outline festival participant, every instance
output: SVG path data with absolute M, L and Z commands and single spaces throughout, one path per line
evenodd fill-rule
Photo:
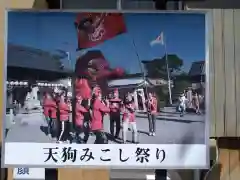
M 192 98 L 192 104 L 196 114 L 200 114 L 200 108 L 199 97 L 197 93 L 198 92 L 194 92 Z
M 49 93 L 46 93 L 44 97 L 43 103 L 44 113 L 45 118 L 48 124 L 48 135 L 49 137 L 53 137 L 54 136 L 56 132 L 56 128 L 57 114 L 56 115 L 57 111 L 57 106 L 55 101 Z
M 77 78 L 75 82 L 75 92 L 78 97 L 78 95 L 80 96 L 84 99 L 82 100 L 89 99 L 91 98 L 91 88 L 89 86 L 88 80 L 85 78 Z
M 135 110 L 136 110 L 134 102 L 131 94 L 128 94 L 126 98 L 124 103 L 123 118 L 123 142 L 126 143 L 127 139 L 127 134 L 129 125 L 132 131 L 133 136 L 132 138 L 134 143 L 138 143 L 138 135 L 136 122 L 135 115 Z
M 69 137 L 69 118 L 70 108 L 64 95 L 65 94 L 61 94 L 60 96 L 60 100 L 58 104 L 60 116 L 60 127 L 61 129 L 60 134 L 58 138 L 58 141 L 56 142 L 60 143 L 64 141 L 67 141 Z
M 179 106 L 178 106 L 180 114 L 180 117 L 183 117 L 186 111 L 186 104 L 187 100 L 184 93 L 182 93 L 179 98 Z
M 95 135 L 96 137 L 95 144 L 106 144 L 108 143 L 107 138 L 103 130 L 103 117 L 105 113 L 109 113 L 110 111 L 109 107 L 102 102 L 102 95 L 101 90 L 99 87 L 95 87 L 93 90 L 93 95 L 91 105 L 92 112 L 91 129 Z
M 156 97 L 154 97 L 152 93 L 149 93 L 148 96 L 148 98 L 146 102 L 148 116 L 149 126 L 149 136 L 155 136 L 156 132 L 156 122 L 157 106 L 157 101 Z
M 84 135 L 84 112 L 85 114 L 88 110 L 82 106 L 82 98 L 81 96 L 77 96 L 76 98 L 76 102 L 75 111 L 76 112 L 75 119 L 75 125 L 76 137 L 76 141 L 80 143 L 85 143 L 84 141 L 84 137 L 81 136 Z
M 73 111 L 71 110 L 73 109 L 72 106 L 72 98 L 67 92 L 65 95 L 66 98 L 67 96 L 67 100 L 66 100 L 69 107 L 69 115 L 68 128 L 67 126 L 69 134 L 69 139 L 68 139 L 70 142 L 71 144 L 72 142 L 73 141 L 75 132 L 74 127 L 74 123 L 72 117 L 73 117 L 72 114 Z
M 84 139 L 85 143 L 87 143 L 90 133 L 90 126 L 91 116 L 90 103 L 92 95 L 92 91 L 91 89 L 87 78 L 81 77 L 83 78 L 77 78 L 75 82 L 75 90 L 76 96 L 81 96 L 82 100 L 81 106 L 82 105 L 88 111 L 83 113 L 84 117 L 84 123 L 85 135 Z M 83 66 L 79 66 L 80 70 L 82 67 Z
M 121 102 L 122 102 L 120 98 L 119 99 L 119 94 L 118 89 L 115 89 L 113 93 L 113 97 L 110 100 L 110 131 L 111 135 L 115 137 L 115 138 L 119 138 L 119 135 L 121 127 L 121 121 L 120 116 L 121 106 Z M 115 125 L 116 123 L 116 132 L 115 130 L 114 132 Z M 115 132 L 115 134 L 113 133 Z

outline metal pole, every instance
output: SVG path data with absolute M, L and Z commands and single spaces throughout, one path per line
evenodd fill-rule
M 155 172 L 155 180 L 167 180 L 167 170 L 163 169 L 156 169 Z
M 68 52 L 66 52 L 69 65 L 70 69 L 71 67 L 71 61 L 70 52 L 66 51 Z
M 117 10 L 122 10 L 122 0 L 117 0 Z
M 168 84 L 169 98 L 169 102 L 171 106 L 172 104 L 172 97 L 171 86 L 171 82 L 169 68 L 168 57 L 166 44 L 166 40 L 165 38 L 164 46 L 165 50 L 165 53 L 166 67 L 167 72 Z
M 134 40 L 132 37 L 133 46 L 137 57 L 140 68 L 143 73 L 143 76 L 145 82 L 145 72 L 140 59 L 139 55 L 137 51 L 136 45 Z
M 135 42 L 133 38 L 132 39 L 133 45 L 136 55 L 138 59 L 138 61 L 140 68 L 143 73 L 143 78 L 145 84 L 146 81 L 146 74 L 145 69 L 142 64 L 138 53 L 137 50 Z M 146 90 L 147 92 L 147 87 Z
M 137 50 L 136 45 L 133 37 L 132 39 L 133 45 L 136 55 L 138 59 L 138 61 L 140 68 L 143 73 L 144 87 L 143 85 L 144 92 L 144 96 L 148 98 L 148 89 L 146 88 L 148 88 L 146 84 L 144 83 L 148 82 L 146 80 L 146 74 L 145 69 L 142 64 L 138 53 Z
M 63 0 L 60 0 L 60 10 L 64 9 L 63 8 Z

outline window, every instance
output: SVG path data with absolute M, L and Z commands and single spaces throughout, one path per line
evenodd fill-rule
M 46 0 L 46 1 L 48 4 L 48 8 L 51 9 L 60 9 L 61 0 Z
M 121 8 L 125 10 L 154 10 L 155 8 L 155 2 L 152 0 L 121 0 Z M 162 0 L 164 1 L 166 0 Z
M 119 0 L 61 0 L 62 2 L 62 8 L 65 9 L 117 9 L 117 1 Z
M 184 8 L 184 4 L 182 1 L 166 0 L 100 0 L 70 0 L 47 0 L 48 5 L 50 10 L 51 9 L 62 9 L 60 8 L 67 9 L 111 9 L 113 10 L 118 9 L 119 5 L 123 10 L 156 10 L 154 9 L 161 10 L 183 10 Z
M 154 9 L 161 10 L 183 10 L 183 3 L 182 1 L 170 0 L 121 0 L 122 4 L 122 9 L 139 10 L 156 10 Z

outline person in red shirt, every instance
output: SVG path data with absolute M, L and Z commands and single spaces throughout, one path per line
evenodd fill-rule
M 129 126 L 131 127 L 133 134 L 132 140 L 134 143 L 138 143 L 138 135 L 136 122 L 135 115 L 135 110 L 136 110 L 134 102 L 132 97 L 131 94 L 128 94 L 126 98 L 124 103 L 123 116 L 123 142 L 126 143 L 127 139 L 127 134 Z
M 60 97 L 58 105 L 60 118 L 60 128 L 61 130 L 59 135 L 58 140 L 57 142 L 59 143 L 65 141 L 69 139 L 69 118 L 70 108 L 66 98 L 65 98 L 64 94 L 61 94 Z
M 154 97 L 152 93 L 149 93 L 148 96 L 148 98 L 146 102 L 148 116 L 149 126 L 149 136 L 155 136 L 156 132 L 156 122 L 157 106 L 157 101 L 156 97 Z
M 48 125 L 48 136 L 49 136 L 53 137 L 55 135 L 56 131 L 56 127 L 57 113 L 56 115 L 57 111 L 57 106 L 55 101 L 49 93 L 46 93 L 44 97 L 43 104 L 44 115 L 47 121 Z
M 110 108 L 102 102 L 102 95 L 101 90 L 99 87 L 95 87 L 93 91 L 93 96 L 91 104 L 92 114 L 91 125 L 91 129 L 93 133 L 94 133 L 96 137 L 95 144 L 106 144 L 108 143 L 107 138 L 103 130 L 103 117 L 105 113 L 109 113 L 110 112 Z
M 84 78 L 77 78 L 75 82 L 75 92 L 78 97 L 78 95 L 80 96 L 84 99 L 90 99 L 91 97 L 91 88 L 89 86 L 88 80 Z
M 119 138 L 119 134 L 121 129 L 121 120 L 120 116 L 121 104 L 122 101 L 121 100 L 119 97 L 119 94 L 118 89 L 115 89 L 113 93 L 113 97 L 110 100 L 110 131 L 111 135 L 115 137 L 115 138 Z M 115 125 L 116 123 L 116 132 L 114 135 L 114 131 Z
M 88 112 L 88 110 L 84 107 L 82 105 L 82 100 L 83 100 L 81 96 L 76 96 L 76 99 L 75 114 L 76 112 L 75 117 L 75 121 L 76 141 L 80 143 L 84 143 L 85 142 L 84 140 L 85 138 L 81 136 L 84 135 L 84 113 Z

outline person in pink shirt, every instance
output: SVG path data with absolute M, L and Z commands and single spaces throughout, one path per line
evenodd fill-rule
M 110 102 L 110 131 L 111 135 L 115 137 L 115 138 L 119 138 L 119 134 L 121 129 L 121 120 L 120 116 L 121 106 L 121 102 L 122 102 L 120 98 L 119 99 L 119 94 L 118 89 L 115 89 L 113 93 L 113 97 L 111 98 L 109 102 Z M 116 131 L 114 135 L 115 123 L 116 125 Z
M 147 111 L 148 115 L 149 127 L 149 136 L 155 136 L 156 132 L 156 122 L 157 106 L 157 101 L 156 97 L 154 97 L 152 93 L 149 93 L 148 96 L 148 98 L 146 102 Z
M 76 99 L 75 114 L 76 112 L 75 117 L 75 123 L 76 141 L 79 143 L 84 143 L 84 136 L 83 138 L 84 134 L 84 113 L 88 112 L 88 110 L 84 107 L 82 105 L 82 100 L 83 100 L 81 96 L 76 96 Z
M 61 93 L 60 98 L 58 105 L 60 117 L 60 125 L 61 129 L 59 137 L 57 142 L 60 142 L 58 143 L 68 140 L 69 136 L 69 118 L 70 108 L 66 98 L 65 97 L 63 93 L 62 95 Z
M 126 98 L 124 103 L 123 116 L 123 142 L 126 143 L 127 139 L 127 134 L 129 126 L 132 130 L 132 134 L 133 134 L 132 140 L 134 143 L 138 143 L 138 135 L 136 122 L 135 115 L 135 110 L 136 110 L 134 102 L 132 97 L 131 94 L 128 94 Z
M 110 112 L 110 108 L 102 102 L 102 95 L 101 90 L 99 87 L 95 87 L 93 91 L 93 95 L 91 105 L 92 112 L 91 127 L 92 132 L 94 133 L 96 137 L 95 144 L 107 144 L 108 142 L 107 138 L 103 130 L 103 117 L 105 113 L 109 113 Z

